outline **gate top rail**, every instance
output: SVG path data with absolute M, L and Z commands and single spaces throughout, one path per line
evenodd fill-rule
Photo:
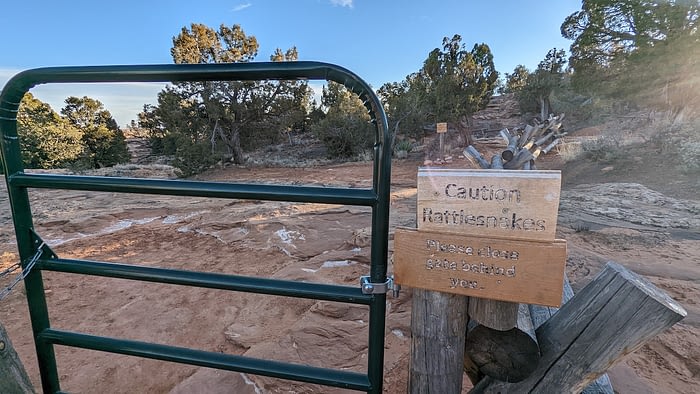
M 312 61 L 294 61 L 290 62 L 260 62 L 238 63 L 143 65 L 75 66 L 38 68 L 22 71 L 10 79 L 0 95 L 0 120 L 16 120 L 16 111 L 24 94 L 37 85 L 48 83 L 99 83 L 122 82 L 170 82 L 235 80 L 242 81 L 269 80 L 326 80 L 340 83 L 358 95 L 365 104 L 373 120 L 377 119 L 377 115 L 384 115 L 382 106 L 378 98 L 369 85 L 351 71 L 334 64 Z M 385 124 L 378 127 L 386 129 Z M 382 139 L 388 136 L 383 134 Z
M 4 150 L 3 165 L 8 165 L 7 156 L 19 155 L 19 145 L 17 140 L 16 119 L 22 97 L 32 88 L 38 85 L 50 83 L 98 83 L 133 82 L 188 82 L 211 81 L 302 80 L 325 80 L 339 83 L 358 95 L 367 109 L 371 120 L 376 126 L 375 148 L 381 146 L 382 148 L 375 160 L 374 188 L 382 188 L 377 182 L 377 176 L 388 179 L 388 174 L 390 155 L 390 140 L 387 119 L 381 102 L 369 85 L 353 72 L 334 64 L 312 61 L 294 61 L 290 62 L 260 62 L 238 63 L 192 64 L 82 66 L 48 67 L 25 70 L 15 75 L 8 81 L 0 94 L 0 137 Z M 4 168 L 9 176 L 22 169 L 20 168 Z

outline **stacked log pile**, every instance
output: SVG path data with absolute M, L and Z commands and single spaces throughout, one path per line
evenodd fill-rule
M 500 130 L 500 135 L 507 145 L 505 149 L 501 151 L 499 155 L 493 155 L 489 162 L 471 145 L 464 150 L 464 155 L 468 158 L 474 159 L 482 169 L 535 169 L 535 161 L 540 155 L 548 153 L 556 146 L 567 133 L 562 127 L 563 115 L 551 116 L 544 122 L 526 126 L 519 134 L 516 129 L 512 134 L 507 128 Z

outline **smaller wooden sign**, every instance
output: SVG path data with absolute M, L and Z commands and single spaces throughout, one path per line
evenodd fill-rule
M 552 306 L 559 306 L 562 298 L 564 272 L 566 259 L 566 240 L 557 240 L 548 243 L 482 238 L 404 228 L 397 228 L 395 234 L 393 264 L 395 282 L 405 286 L 430 290 L 505 301 Z
M 437 123 L 436 130 L 437 128 L 437 133 L 446 133 L 447 131 L 447 123 L 443 122 L 441 123 Z
M 421 168 L 418 173 L 417 184 L 417 229 L 489 237 L 528 240 L 554 241 L 560 195 L 561 175 L 560 171 L 473 170 Z

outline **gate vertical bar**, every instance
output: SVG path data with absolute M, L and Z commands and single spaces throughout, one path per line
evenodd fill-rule
M 375 151 L 373 178 L 373 187 L 376 192 L 377 199 L 372 211 L 372 242 L 370 276 L 372 283 L 386 283 L 388 248 L 389 215 L 391 160 L 391 143 L 388 130 L 388 123 L 380 102 L 375 97 L 370 103 L 370 111 L 378 133 Z M 375 294 L 370 310 L 368 347 L 370 351 L 368 363 L 368 379 L 373 383 L 371 392 L 379 394 L 383 392 L 383 372 L 386 308 L 386 294 Z
M 14 186 L 10 180 L 12 174 L 23 173 L 24 169 L 21 158 L 16 118 L 21 99 L 25 93 L 21 92 L 9 92 L 14 100 L 0 103 L 0 130 L 3 159 L 3 170 L 5 171 L 10 205 L 12 214 L 20 259 L 22 263 L 22 269 L 25 269 L 28 262 L 35 253 L 37 248 L 31 235 L 32 225 L 32 217 L 27 188 Z M 38 362 L 43 392 L 48 393 L 60 392 L 60 387 L 53 345 L 38 340 L 38 334 L 45 329 L 49 328 L 50 324 L 42 277 L 40 270 L 34 269 L 26 276 L 24 281 Z

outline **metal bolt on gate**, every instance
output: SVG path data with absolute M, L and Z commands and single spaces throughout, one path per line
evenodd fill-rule
M 386 115 L 378 98 L 369 86 L 355 74 L 339 66 L 326 63 L 301 61 L 252 63 L 55 67 L 26 70 L 9 80 L 0 94 L 0 137 L 2 166 L 6 180 L 27 298 L 42 384 L 44 393 L 61 393 L 53 345 L 69 346 L 261 375 L 375 393 L 382 393 L 386 291 L 392 287 L 387 274 L 388 231 L 391 152 Z M 165 82 L 238 80 L 292 80 L 296 79 L 328 80 L 342 84 L 362 98 L 376 128 L 372 189 L 363 189 L 145 179 L 24 173 L 17 131 L 17 112 L 22 98 L 33 86 L 50 83 Z M 203 197 L 339 204 L 371 207 L 372 238 L 370 272 L 356 287 L 300 282 L 113 263 L 59 258 L 34 231 L 28 188 L 58 189 Z M 191 349 L 62 330 L 51 326 L 42 281 L 42 271 L 52 271 L 228 290 L 360 304 L 369 306 L 368 361 L 366 374 Z

